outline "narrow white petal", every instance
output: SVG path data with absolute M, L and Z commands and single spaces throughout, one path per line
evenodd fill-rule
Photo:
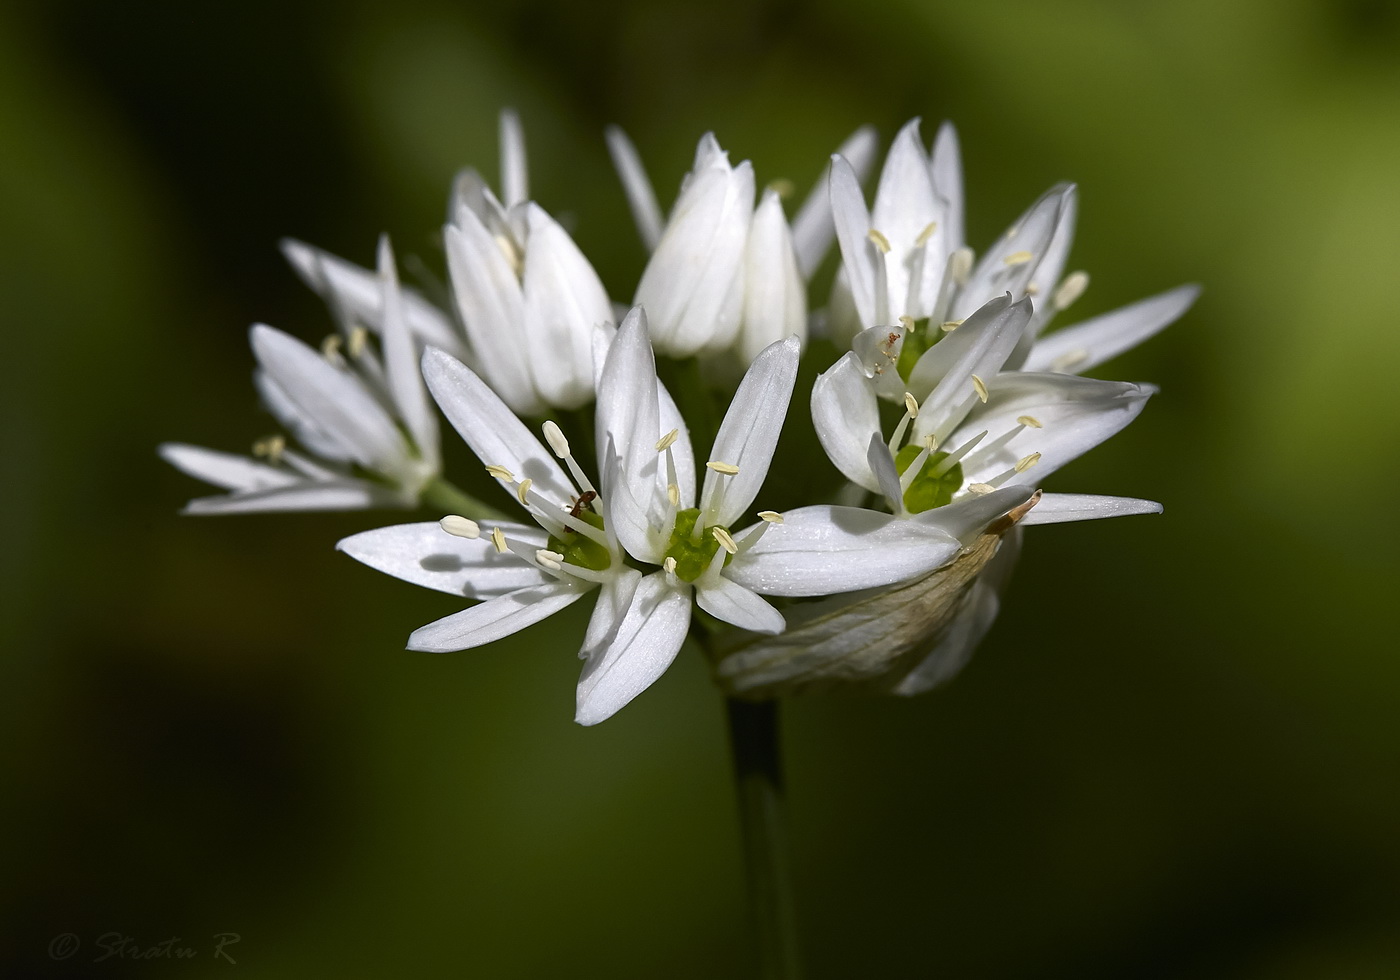
M 875 326 L 876 263 L 882 260 L 868 237 L 871 221 L 856 175 L 850 164 L 838 154 L 832 158 L 828 182 L 830 201 L 837 238 L 853 301 L 862 327 Z
M 362 481 L 347 479 L 342 481 L 326 482 L 302 481 L 281 487 L 193 499 L 187 504 L 182 513 L 194 515 L 300 511 L 342 511 L 410 506 L 411 502 L 388 488 Z
M 1078 373 L 1088 370 L 1135 346 L 1154 335 L 1183 315 L 1195 301 L 1201 291 L 1199 286 L 1191 283 L 1054 332 L 1036 341 L 1024 368 L 1029 371 L 1047 371 Z
M 653 187 L 647 176 L 639 155 L 631 141 L 618 126 L 609 126 L 605 133 L 607 145 L 620 179 L 642 242 L 648 251 L 654 250 L 661 238 L 664 221 Z
M 483 465 L 505 466 L 517 480 L 530 479 L 536 492 L 561 505 L 567 505 L 576 490 L 553 456 L 483 381 L 467 367 L 445 353 L 429 348 L 424 354 L 422 368 L 429 390 L 449 420 Z
M 879 485 L 879 491 L 883 494 L 892 510 L 898 514 L 903 514 L 904 508 L 900 477 L 889 449 L 881 434 L 877 432 L 872 434 L 868 443 L 866 457 L 868 466 L 875 475 Z
M 931 224 L 935 226 L 933 238 L 941 237 L 944 218 L 940 202 L 935 195 L 930 170 L 930 162 L 919 135 L 919 121 L 917 117 L 905 125 L 896 136 L 886 158 L 871 211 L 871 225 L 885 235 L 899 256 L 906 256 L 913 250 L 917 239 Z M 904 308 L 910 270 L 903 261 L 891 262 L 889 287 L 892 314 L 924 315 Z M 926 273 L 934 282 L 942 273 L 942 264 L 928 263 Z
M 713 522 L 728 526 L 742 516 L 752 502 L 767 475 L 795 384 L 801 346 L 795 337 L 769 345 L 753 360 L 734 396 L 718 431 L 710 459 L 738 466 L 737 475 L 725 476 L 711 469 L 706 472 L 700 507 L 707 514 L 716 514 Z M 722 503 L 717 509 L 713 507 L 721 480 L 725 482 Z
M 523 277 L 524 322 L 528 324 L 529 362 L 535 385 L 543 400 L 555 407 L 575 410 L 593 398 L 592 336 L 596 325 L 612 320 L 611 303 L 594 269 L 565 231 L 544 210 L 532 203 L 526 205 L 528 238 Z
M 409 638 L 407 649 L 430 652 L 449 652 L 477 647 L 496 641 L 521 630 L 568 606 L 585 594 L 592 587 L 568 583 L 552 582 L 510 592 L 443 618 L 414 631 Z
M 744 362 L 749 362 L 770 344 L 794 336 L 805 342 L 807 316 L 805 291 L 789 230 L 778 194 L 771 190 L 766 192 L 753 217 L 745 252 L 743 321 L 739 341 L 739 352 Z
M 784 512 L 784 523 L 770 526 L 757 544 L 737 556 L 725 570 L 726 576 L 754 591 L 765 595 L 815 596 L 889 585 L 926 573 L 956 557 L 962 546 L 957 539 L 940 529 L 864 509 L 823 505 L 800 508 Z
M 352 459 L 372 469 L 395 471 L 405 466 L 407 448 L 394 422 L 358 379 L 332 366 L 316 351 L 287 334 L 264 325 L 255 325 L 250 332 L 253 350 L 262 368 L 305 416 L 341 446 Z
M 989 380 L 990 397 L 987 403 L 976 407 L 944 444 L 957 445 L 981 431 L 989 432 L 983 444 L 961 461 L 966 485 L 996 479 L 1032 453 L 1041 454 L 1035 464 L 1008 479 L 1011 484 L 1039 485 L 1045 477 L 1121 430 L 1135 418 L 1155 391 L 1154 387 L 1081 378 L 1068 375 L 1008 372 Z M 1040 422 L 1041 428 L 1024 425 L 1018 420 L 1028 416 Z
M 869 464 L 867 455 L 870 437 L 880 432 L 878 401 L 871 383 L 865 376 L 859 358 L 849 351 L 814 382 L 811 399 L 811 412 L 818 438 L 831 461 L 849 480 L 872 492 L 881 492 L 880 483 Z
M 1041 500 L 1020 523 L 1024 525 L 1049 524 L 1137 515 L 1158 514 L 1163 513 L 1163 506 L 1158 502 L 1135 498 L 1081 494 L 1044 494 Z
M 518 116 L 513 110 L 507 109 L 500 112 L 499 125 L 501 179 L 503 202 L 508 209 L 529 199 L 527 161 L 523 130 Z
M 602 370 L 598 386 L 596 420 L 596 445 L 602 450 L 611 445 L 618 456 L 617 475 L 621 476 L 632 499 L 644 509 L 650 509 L 652 501 L 665 490 L 659 471 L 661 459 L 655 447 L 659 431 L 659 399 L 654 356 L 648 334 L 648 314 L 639 307 L 630 312 L 617 331 Z M 617 492 L 618 487 L 604 486 L 605 494 Z
M 930 168 L 935 192 L 942 201 L 947 254 L 965 245 L 964 220 L 964 186 L 958 137 L 951 122 L 943 122 L 936 137 L 931 157 Z
M 488 536 L 468 539 L 447 533 L 436 521 L 382 527 L 342 539 L 335 547 L 367 566 L 411 583 L 455 595 L 476 599 L 489 599 L 520 589 L 547 584 L 555 580 L 513 553 L 500 554 Z M 547 535 L 537 527 L 506 523 L 498 525 L 509 538 L 535 548 L 545 548 Z
M 388 237 L 384 236 L 380 241 L 379 266 L 383 296 L 383 344 L 387 382 L 394 403 L 424 461 L 435 470 L 439 460 L 439 436 L 436 416 L 431 407 L 420 370 L 418 348 L 409 331 L 393 253 Z
M 375 273 L 305 243 L 292 239 L 284 239 L 280 244 L 285 257 L 305 283 L 323 298 L 342 322 L 362 325 L 376 333 L 382 329 L 382 296 L 379 280 Z M 459 355 L 465 351 L 463 341 L 444 313 L 412 289 L 404 289 L 403 294 L 405 313 L 410 331 L 422 341 Z
M 1014 303 L 1005 295 L 990 301 L 966 319 L 964 323 L 923 354 L 910 374 L 909 387 L 916 397 L 923 396 L 922 407 L 914 429 L 918 437 L 932 433 L 946 446 L 948 433 L 979 400 L 973 381 L 974 376 L 985 382 L 997 374 L 1023 334 L 1032 314 L 1032 303 L 1028 298 Z
M 299 482 L 297 476 L 248 457 L 180 443 L 163 443 L 158 448 L 159 455 L 169 463 L 188 475 L 225 489 L 246 492 L 287 486 Z
M 449 271 L 455 300 L 482 375 L 513 410 L 524 415 L 538 415 L 544 410 L 529 375 L 528 361 L 531 351 L 524 329 L 525 318 L 521 286 L 500 245 L 473 212 L 462 212 L 458 223 L 444 229 Z
M 663 573 L 654 573 L 641 580 L 611 642 L 590 655 L 586 661 L 578 684 L 576 722 L 582 725 L 594 725 L 610 717 L 658 679 L 673 662 L 683 643 L 689 625 L 691 602 L 688 589 L 676 590 L 669 586 Z
M 720 574 L 712 576 L 703 576 L 696 584 L 696 602 L 703 610 L 721 620 L 737 627 L 753 632 L 773 634 L 782 632 L 785 626 L 785 619 L 773 606 L 755 593 Z
M 1073 192 L 1073 185 L 1064 184 L 1051 188 L 1020 217 L 983 256 L 973 270 L 967 285 L 960 291 L 952 309 L 953 319 L 966 318 L 988 301 L 999 295 L 1009 292 L 1018 299 L 1025 295 L 1027 286 L 1035 277 L 1037 267 L 1044 258 L 1059 221 L 1059 217 L 1065 198 Z M 1042 284 L 1046 290 L 1055 288 L 1053 284 Z
M 584 660 L 593 655 L 599 655 L 614 642 L 628 611 L 632 605 L 636 590 L 642 579 L 642 574 L 634 569 L 623 567 L 619 572 L 602 583 L 596 603 L 588 625 L 579 657 Z
M 1073 244 L 1077 220 L 1078 202 L 1077 190 L 1072 184 L 1061 197 L 1061 204 L 1054 230 L 1031 279 L 1037 286 L 1039 297 L 1048 297 L 1060 282 L 1065 269 L 1068 256 Z
M 798 266 L 804 280 L 810 277 L 821 262 L 831 244 L 835 233 L 829 193 L 824 175 L 818 182 L 796 213 L 792 223 L 792 234 Z M 855 131 L 837 150 L 836 154 L 847 160 L 859 180 L 863 180 L 873 164 L 878 147 L 878 135 L 872 126 L 863 126 Z
M 322 459 L 337 462 L 349 462 L 354 458 L 333 435 L 320 426 L 316 420 L 306 415 L 291 397 L 264 370 L 258 369 L 254 371 L 254 385 L 266 407 L 300 444 Z
M 659 564 L 663 561 L 666 542 L 659 528 L 653 526 L 652 515 L 655 492 L 650 486 L 642 488 L 648 495 L 639 500 L 633 491 L 633 487 L 622 470 L 623 463 L 613 444 L 610 440 L 598 454 L 602 487 L 601 499 L 607 532 L 629 554 L 636 559 L 653 564 Z
M 948 505 L 921 513 L 912 519 L 926 526 L 940 528 L 968 546 L 995 521 L 1028 502 L 1036 492 L 1032 486 L 1011 486 L 983 494 L 969 494 Z

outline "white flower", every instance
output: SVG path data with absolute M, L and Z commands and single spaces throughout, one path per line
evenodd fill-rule
M 655 348 L 675 358 L 734 349 L 745 364 L 771 343 L 793 335 L 804 341 L 807 333 L 805 281 L 828 249 L 834 230 L 824 194 L 814 193 L 789 226 L 776 188 L 766 188 L 755 210 L 753 169 L 748 161 L 732 167 L 712 133 L 699 141 L 693 168 L 686 176 L 668 222 L 663 223 L 660 210 L 634 147 L 619 129 L 608 131 L 608 141 L 644 243 L 653 253 L 637 289 L 635 302 L 647 309 Z M 860 166 L 869 166 L 874 152 L 874 131 L 862 128 L 840 148 Z
M 1040 371 L 1083 372 L 1153 335 L 1182 315 L 1200 292 L 1195 285 L 1184 286 L 1040 338 L 1056 314 L 1077 300 L 1089 283 L 1083 271 L 1063 276 L 1078 211 L 1074 185 L 1058 184 L 1036 201 L 976 263 L 963 238 L 963 181 L 956 134 L 949 123 L 940 128 L 931 153 L 924 149 L 915 119 L 898 133 L 887 157 L 871 211 L 867 210 L 856 172 L 839 154 L 833 157 L 829 178 L 830 200 L 844 264 L 832 299 L 832 321 L 838 339 L 850 340 L 862 328 L 917 324 L 924 339 L 943 324 L 959 322 L 1000 294 L 1036 297 L 1036 311 L 1018 348 L 1009 357 L 1009 367 Z
M 406 304 L 399 288 L 388 238 L 380 242 L 378 279 L 381 295 L 375 306 L 382 331 L 382 362 L 361 325 L 347 335 L 333 334 L 320 352 L 274 328 L 258 324 L 251 329 L 251 344 L 259 366 L 254 380 L 266 405 L 310 455 L 289 448 L 281 435 L 261 440 L 255 448 L 260 460 L 177 443 L 162 444 L 160 455 L 184 472 L 226 489 L 229 494 L 191 500 L 186 513 L 226 513 L 278 510 L 340 510 L 384 506 L 411 507 L 439 471 L 438 429 L 417 368 L 417 348 L 406 323 Z
M 528 197 L 525 150 L 519 127 L 513 113 L 502 113 L 503 202 L 473 170 L 464 171 L 456 180 L 448 226 L 443 230 L 455 304 L 466 332 L 477 371 L 515 412 L 525 415 L 542 415 L 548 407 L 576 409 L 593 398 L 593 333 L 613 318 L 612 308 L 597 273 L 562 227 Z

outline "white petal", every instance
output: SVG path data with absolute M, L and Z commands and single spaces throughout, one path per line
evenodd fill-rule
M 967 547 L 995 521 L 1029 501 L 1036 492 L 1032 486 L 1013 486 L 999 489 L 987 494 L 969 494 L 948 505 L 923 512 L 912 519 L 927 526 L 939 528 L 961 541 Z
M 610 717 L 658 679 L 674 660 L 682 645 L 689 625 L 691 602 L 687 589 L 675 590 L 668 585 L 663 573 L 654 573 L 641 580 L 611 642 L 588 657 L 578 684 L 576 722 L 582 725 L 594 725 Z
M 965 245 L 964 222 L 964 187 L 959 144 L 955 129 L 951 123 L 945 121 L 938 131 L 931 156 L 930 169 L 935 191 L 941 201 L 943 209 L 947 254 Z
M 446 416 L 483 464 L 503 466 L 518 480 L 531 479 L 536 492 L 563 506 L 575 495 L 576 490 L 550 453 L 488 386 L 467 367 L 445 353 L 429 348 L 423 356 L 423 373 L 429 389 Z
M 611 320 L 611 305 L 598 275 L 566 232 L 542 209 L 532 203 L 526 206 L 528 237 L 523 276 L 523 299 L 530 346 L 530 365 L 534 383 L 544 402 L 563 409 L 577 409 L 593 398 L 592 338 L 595 325 Z
M 812 418 L 819 439 L 830 460 L 849 480 L 872 492 L 881 492 L 880 484 L 869 464 L 867 455 L 870 437 L 881 432 L 877 399 L 856 355 L 848 352 L 832 367 L 818 376 L 813 386 L 811 401 Z
M 781 632 L 785 626 L 784 617 L 764 599 L 721 574 L 703 576 L 696 584 L 696 600 L 698 605 L 708 613 L 727 623 L 752 632 L 775 634 Z
M 180 443 L 163 443 L 158 448 L 159 455 L 176 468 L 191 476 L 225 489 L 245 492 L 286 486 L 299 482 L 296 476 L 248 457 Z
M 611 345 L 598 385 L 595 444 L 602 451 L 612 445 L 619 462 L 617 474 L 625 481 L 625 489 L 640 507 L 648 511 L 658 494 L 664 495 L 664 487 L 659 478 L 660 455 L 655 448 L 659 430 L 659 399 L 654 356 L 648 336 L 648 315 L 637 307 L 624 319 Z M 604 486 L 605 495 L 616 493 L 619 487 Z
M 409 332 L 392 249 L 387 235 L 380 240 L 379 267 L 383 293 L 383 346 L 388 386 L 397 409 L 424 460 L 432 469 L 436 469 L 440 458 L 437 419 L 431 407 L 421 373 L 417 346 Z
M 519 589 L 543 585 L 555 580 L 513 553 L 500 554 L 488 536 L 468 539 L 447 533 L 437 522 L 422 522 L 380 528 L 360 533 L 341 540 L 336 547 L 367 566 L 411 583 L 455 595 L 476 599 L 491 599 Z M 537 549 L 546 547 L 547 535 L 538 528 L 502 522 L 499 526 L 508 537 Z
M 316 351 L 287 334 L 264 325 L 255 325 L 250 332 L 253 351 L 263 369 L 305 416 L 336 442 L 349 457 L 369 468 L 390 472 L 404 468 L 407 461 L 407 448 L 394 422 L 358 379 L 332 366 Z
M 1010 372 L 989 380 L 989 401 L 973 410 L 944 445 L 958 445 L 982 430 L 989 432 L 984 442 L 961 462 L 966 484 L 994 481 L 1032 453 L 1042 454 L 1033 466 L 1007 478 L 1010 484 L 1038 485 L 1045 477 L 1122 429 L 1138 415 L 1155 388 L 1065 375 Z M 1018 419 L 1028 416 L 1040 422 L 1041 428 L 1021 424 Z M 1001 437 L 1014 432 L 1008 440 Z
M 443 230 L 454 297 L 482 374 L 511 409 L 522 415 L 540 415 L 544 409 L 528 373 L 528 358 L 532 352 L 524 331 L 525 316 L 521 288 L 515 272 L 501 250 L 501 246 L 473 212 L 461 212 L 458 223 Z
M 666 387 L 658 381 L 659 425 L 659 438 L 674 430 L 678 431 L 678 437 L 671 447 L 680 499 L 680 510 L 695 507 L 696 474 L 694 456 L 688 427 L 679 409 Z M 660 470 L 658 476 L 664 476 L 664 470 Z
M 1075 374 L 1088 370 L 1149 338 L 1176 320 L 1190 308 L 1200 293 L 1200 287 L 1194 284 L 1183 286 L 1049 334 L 1037 341 L 1030 354 L 1025 367 L 1027 371 L 1059 371 Z
M 360 324 L 375 332 L 382 330 L 382 296 L 379 279 L 374 273 L 322 250 L 293 239 L 284 239 L 280 244 L 285 257 L 305 283 L 326 301 L 341 321 Z M 423 342 L 442 348 L 460 356 L 465 350 L 462 340 L 445 314 L 412 289 L 404 289 L 403 296 L 409 329 Z
M 1157 514 L 1163 513 L 1163 505 L 1154 501 L 1135 498 L 1080 494 L 1044 494 L 1041 500 L 1021 522 L 1023 526 L 1101 519 L 1122 516 Z
M 778 194 L 770 190 L 765 193 L 751 224 L 745 254 L 743 321 L 739 341 L 739 352 L 744 362 L 749 362 L 770 344 L 794 335 L 804 342 L 806 335 L 806 297 L 789 230 Z
M 639 155 L 631 141 L 619 127 L 609 126 L 604 134 L 615 167 L 619 175 L 635 222 L 644 245 L 648 251 L 654 250 L 662 235 L 663 217 L 653 187 L 646 174 Z
M 784 512 L 784 523 L 771 525 L 755 545 L 740 553 L 725 570 L 726 576 L 756 592 L 767 595 L 800 596 L 824 595 L 894 584 L 925 573 L 950 561 L 962 549 L 958 540 L 942 530 L 868 510 L 848 507 L 812 506 Z
M 348 453 L 338 440 L 307 415 L 265 371 L 259 369 L 254 371 L 254 385 L 266 407 L 300 444 L 322 459 L 337 462 L 350 462 L 354 454 Z
M 503 202 L 508 209 L 528 199 L 528 169 L 523 130 L 518 116 L 513 110 L 507 109 L 500 112 L 499 125 L 501 179 Z
M 438 620 L 415 631 L 409 638 L 407 649 L 430 652 L 449 652 L 477 647 L 499 640 L 541 620 L 573 603 L 592 588 L 572 583 L 552 582 L 547 584 L 516 590 Z
M 850 164 L 838 155 L 833 155 L 828 182 L 834 225 L 852 297 L 862 327 L 875 326 L 876 263 L 882 260 L 868 236 L 872 224 L 857 178 Z
M 282 487 L 194 499 L 187 504 L 182 513 L 194 515 L 299 511 L 344 511 L 374 508 L 407 507 L 413 503 L 388 488 L 362 481 L 348 479 L 335 482 L 303 481 Z
M 1029 298 L 1011 304 L 1007 295 L 992 300 L 974 313 L 960 326 L 923 354 L 911 372 L 909 386 L 916 396 L 924 396 L 915 428 L 917 438 L 933 433 L 941 445 L 948 446 L 948 434 L 980 399 L 972 377 L 988 383 L 997 373 L 1020 339 L 1033 313 Z
M 1061 280 L 1074 239 L 1078 207 L 1077 190 L 1071 185 L 1063 195 L 1055 228 L 1031 279 L 1038 286 L 1038 296 L 1046 297 L 1055 289 Z
M 738 466 L 739 473 L 727 477 L 711 469 L 706 470 L 700 507 L 705 514 L 714 518 L 708 522 L 728 526 L 742 516 L 758 492 L 768 472 L 795 384 L 801 345 L 795 337 L 769 345 L 753 360 L 734 396 L 718 431 L 710 459 Z M 721 482 L 724 484 L 721 504 L 715 505 Z
M 792 222 L 792 234 L 799 270 L 804 280 L 812 275 L 830 247 L 835 232 L 829 193 L 824 174 L 796 213 Z M 835 153 L 847 161 L 862 180 L 873 164 L 878 146 L 878 138 L 874 127 L 864 126 L 854 131 Z
M 903 494 L 900 483 L 900 477 L 889 449 L 881 434 L 877 432 L 871 435 L 867 449 L 867 464 L 876 477 L 880 490 L 895 513 L 902 515 L 904 511 Z
M 614 575 L 603 582 L 579 653 L 580 659 L 586 659 L 592 655 L 599 655 L 614 642 L 628 611 L 632 605 L 636 590 L 642 578 L 641 573 L 634 569 L 623 567 Z
M 892 260 L 887 265 L 890 316 L 909 315 L 920 318 L 927 315 L 943 271 L 943 260 L 936 257 L 946 254 L 941 244 L 944 233 L 941 203 L 934 194 L 929 159 L 919 135 L 919 119 L 914 119 L 905 125 L 897 135 L 886 158 L 871 214 L 871 226 L 884 234 L 892 246 Z M 917 240 L 931 224 L 935 227 L 927 243 L 934 255 L 934 260 L 922 262 L 914 269 L 912 256 Z M 917 271 L 921 280 L 914 297 L 923 301 L 910 305 L 910 278 Z
M 1073 192 L 1073 185 L 1055 186 L 1035 202 L 1002 236 L 977 263 L 966 286 L 959 293 L 952 308 L 954 320 L 965 318 L 994 297 L 1009 292 L 1017 299 L 1025 295 L 1027 284 L 1034 278 L 1037 267 L 1044 258 L 1059 221 L 1059 216 L 1065 197 Z M 1030 253 L 1029 261 L 1016 261 L 1019 253 Z M 1054 289 L 1052 283 L 1044 289 Z

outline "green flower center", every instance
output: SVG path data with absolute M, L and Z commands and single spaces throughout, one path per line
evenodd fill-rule
M 904 494 L 904 506 L 911 513 L 919 513 L 949 504 L 953 496 L 962 487 L 963 473 L 960 464 L 956 462 L 944 472 L 936 473 L 940 463 L 948 458 L 948 454 L 943 452 L 931 452 Z M 910 444 L 900 449 L 895 458 L 896 469 L 902 476 L 922 451 L 918 446 Z
M 926 318 L 914 323 L 913 327 L 906 332 L 896 366 L 897 372 L 904 381 L 908 382 L 915 366 L 924 353 L 942 339 L 944 332 L 940 329 L 932 327 L 930 319 Z
M 580 532 L 566 529 L 562 538 L 551 535 L 548 540 L 547 548 L 563 556 L 565 562 L 585 568 L 601 571 L 607 569 L 612 561 L 607 547 Z M 604 523 L 602 516 L 585 507 L 578 507 L 575 516 L 586 524 L 599 529 L 603 529 Z
M 719 542 L 713 534 L 711 527 L 705 527 L 698 541 L 692 539 L 701 512 L 697 507 L 679 511 L 664 556 L 675 559 L 676 565 L 675 572 L 680 579 L 687 582 L 694 582 L 706 571 L 720 547 Z M 726 556 L 725 565 L 731 560 L 732 556 Z

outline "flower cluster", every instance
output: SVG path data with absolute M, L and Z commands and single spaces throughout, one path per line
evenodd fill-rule
M 500 194 L 470 169 L 456 178 L 443 237 L 451 294 L 446 310 L 401 283 L 386 239 L 373 272 L 296 241 L 284 244 L 289 262 L 330 307 L 337 328 L 318 350 L 266 325 L 252 328 L 258 393 L 288 434 L 259 439 L 250 458 L 176 443 L 160 447 L 168 462 L 228 493 L 191 501 L 188 513 L 427 506 L 441 519 L 372 529 L 339 542 L 350 557 L 401 579 L 475 602 L 412 633 L 409 649 L 446 652 L 490 644 L 596 592 L 582 648 L 576 719 L 590 725 L 609 717 L 660 677 L 692 634 L 702 637 L 721 687 L 751 698 L 844 683 L 908 695 L 951 677 L 991 626 L 1024 526 L 1161 511 L 1149 500 L 1041 492 L 1041 480 L 1135 419 L 1154 389 L 1080 375 L 1176 320 L 1196 297 L 1186 286 L 1075 325 L 1045 332 L 1088 286 L 1084 272 L 1064 273 L 1077 211 L 1073 185 L 1052 187 L 978 259 L 963 240 L 963 183 L 956 136 L 947 123 L 927 150 L 914 120 L 895 137 L 869 208 L 860 187 L 876 156 L 873 132 L 859 130 L 833 155 L 827 175 L 789 222 L 777 189 L 757 190 L 751 163 L 733 164 L 712 134 L 704 135 L 669 213 L 663 214 L 635 147 L 616 129 L 606 135 L 648 257 L 629 306 L 615 306 L 583 251 L 529 194 L 524 137 L 515 115 L 502 114 Z M 806 349 L 826 362 L 803 399 L 830 464 L 850 482 L 846 491 L 782 511 L 758 510 Z M 434 402 L 504 493 L 502 511 L 444 480 Z M 835 239 L 840 254 L 827 309 L 809 310 L 809 284 Z M 680 410 L 715 399 L 737 377 L 717 428 Z M 707 456 L 695 456 L 692 424 L 714 435 Z

